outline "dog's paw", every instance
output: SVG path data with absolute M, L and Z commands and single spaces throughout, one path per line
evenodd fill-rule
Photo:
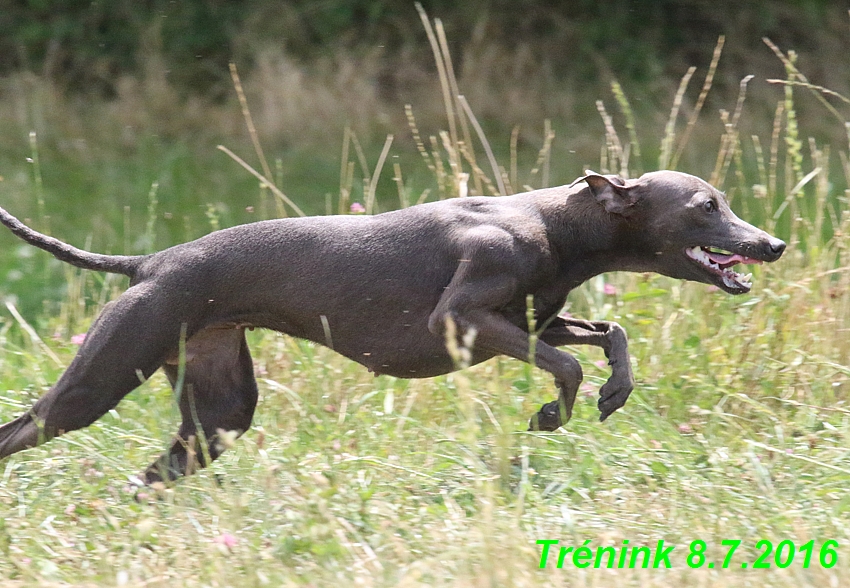
M 554 431 L 561 427 L 565 421 L 562 419 L 560 402 L 556 400 L 542 406 L 540 410 L 529 420 L 529 431 Z
M 134 500 L 139 503 L 145 503 L 149 502 L 150 495 L 149 492 L 150 489 L 146 482 L 141 478 L 137 476 L 128 476 L 128 481 L 123 485 L 122 492 L 126 495 L 130 496 Z
M 625 379 L 616 379 L 612 376 L 600 389 L 600 397 L 598 403 L 598 408 L 600 412 L 600 422 L 604 421 L 615 411 L 624 406 L 634 387 L 634 383 L 631 378 Z
M 128 476 L 128 481 L 123 488 L 123 492 L 134 499 L 136 503 L 145 504 L 149 504 L 166 499 L 169 491 L 167 486 L 162 480 L 152 480 L 146 475 L 140 476 Z

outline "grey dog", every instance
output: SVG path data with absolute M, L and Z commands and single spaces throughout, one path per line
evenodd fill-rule
M 593 276 L 610 271 L 651 272 L 714 285 L 733 295 L 750 291 L 750 278 L 731 270 L 732 265 L 777 261 L 786 244 L 736 217 L 722 193 L 698 177 L 662 170 L 630 180 L 590 173 L 568 186 L 537 190 L 508 197 L 469 197 L 424 204 L 373 216 L 332 216 L 265 221 L 229 228 L 148 256 L 112 256 L 90 253 L 34 231 L 0 208 L 0 221 L 23 240 L 74 266 L 130 276 L 130 288 L 102 310 L 70 365 L 54 386 L 27 412 L 0 428 L 0 458 L 93 423 L 162 366 L 174 387 L 180 370 L 181 338 L 185 341 L 183 391 L 179 402 L 183 419 L 173 446 L 142 474 L 145 484 L 188 474 L 196 454 L 197 465 L 205 466 L 204 452 L 187 444 L 198 437 L 195 423 L 200 422 L 212 460 L 224 450 L 216 438 L 220 430 L 243 432 L 250 426 L 257 400 L 257 388 L 244 332 L 247 327 L 267 328 L 322 344 L 380 374 L 419 379 L 452 372 L 457 367 L 445 344 L 449 317 L 459 338 L 474 331 L 471 365 L 501 354 L 524 361 L 529 361 L 527 297 L 531 294 L 538 334 L 533 363 L 554 376 L 560 398 L 543 406 L 531 419 L 531 429 L 553 431 L 569 420 L 583 371 L 574 357 L 556 347 L 581 343 L 602 347 L 613 372 L 601 389 L 598 404 L 602 421 L 624 405 L 634 386 L 624 329 L 612 322 L 578 320 L 558 316 L 570 291 Z

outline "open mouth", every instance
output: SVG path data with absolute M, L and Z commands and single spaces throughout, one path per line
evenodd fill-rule
M 722 284 L 728 290 L 738 293 L 748 292 L 751 288 L 752 274 L 740 274 L 730 268 L 738 263 L 749 264 L 761 264 L 762 260 L 756 259 L 733 253 L 714 247 L 695 246 L 685 250 L 686 255 L 715 275 L 719 277 Z

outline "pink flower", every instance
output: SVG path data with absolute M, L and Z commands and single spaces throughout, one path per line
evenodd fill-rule
M 361 214 L 366 212 L 365 207 L 361 204 L 357 202 L 355 202 L 350 205 L 350 212 L 353 214 Z
M 606 295 L 610 295 L 612 296 L 617 294 L 617 290 L 615 286 L 614 285 L 609 283 L 605 283 L 603 287 L 603 293 Z
M 561 318 L 567 319 L 572 318 L 573 315 L 570 313 L 565 311 L 557 315 Z
M 77 345 L 82 345 L 86 337 L 86 336 L 85 332 L 81 334 L 77 334 L 72 336 L 71 339 L 71 343 Z
M 237 543 L 237 538 L 233 535 L 229 533 L 224 532 L 213 539 L 214 543 L 221 545 L 231 550 Z
M 607 361 L 601 360 L 596 360 L 595 365 L 601 369 L 605 369 L 608 365 Z

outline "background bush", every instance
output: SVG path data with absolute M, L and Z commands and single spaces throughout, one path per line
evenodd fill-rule
M 0 75 L 22 70 L 41 72 L 70 89 L 114 96 L 116 80 L 123 74 L 139 74 L 143 54 L 161 53 L 174 85 L 182 91 L 219 97 L 230 89 L 226 64 L 232 59 L 251 61 L 262 47 L 273 45 L 304 61 L 343 48 L 358 51 L 381 45 L 388 53 L 411 52 L 428 62 L 427 43 L 410 0 L 290 0 L 283 2 L 267 0 L 143 0 L 63 0 L 5 0 L 0 11 Z M 460 3 L 447 0 L 426 0 L 421 3 L 431 16 L 442 18 L 458 59 L 471 38 L 478 36 L 513 50 L 523 47 L 561 76 L 585 80 L 602 70 L 615 71 L 623 82 L 655 83 L 659 74 L 677 73 L 677 67 L 705 58 L 704 51 L 722 32 L 731 38 L 730 49 L 738 62 L 767 35 L 781 46 L 792 46 L 802 53 L 832 54 L 838 43 L 845 48 L 846 13 L 844 3 L 825 0 L 756 1 L 654 0 L 472 0 Z M 821 64 L 828 69 L 831 59 Z

